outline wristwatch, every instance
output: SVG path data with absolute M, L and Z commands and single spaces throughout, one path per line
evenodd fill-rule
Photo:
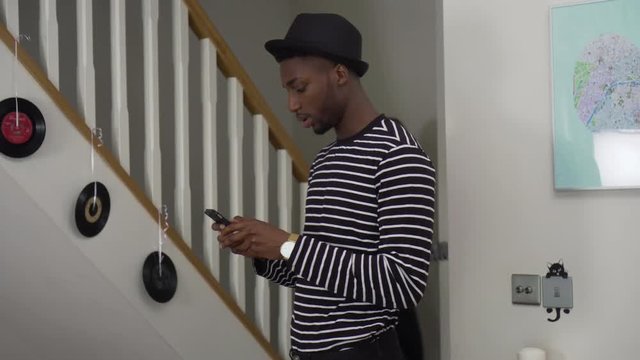
M 290 257 L 292 253 L 296 242 L 299 236 L 299 235 L 295 233 L 291 233 L 286 241 L 281 245 L 280 249 L 280 253 L 285 260 L 289 260 Z

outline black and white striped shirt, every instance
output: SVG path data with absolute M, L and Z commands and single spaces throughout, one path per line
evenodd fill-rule
M 422 297 L 427 282 L 434 215 L 435 171 L 429 159 L 413 136 L 399 122 L 381 115 L 354 137 L 334 142 L 321 150 L 312 165 L 309 179 L 304 230 L 297 242 L 289 260 L 256 260 L 254 264 L 258 274 L 282 285 L 295 288 L 291 332 L 292 349 L 303 352 L 347 349 L 352 343 L 376 336 L 396 324 L 398 310 L 415 306 Z

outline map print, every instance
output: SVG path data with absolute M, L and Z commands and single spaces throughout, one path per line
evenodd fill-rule
M 556 190 L 586 190 L 640 188 L 640 0 L 591 0 L 552 7 L 550 12 L 551 36 L 551 63 L 554 176 L 554 186 Z
M 574 101 L 580 119 L 590 131 L 622 129 L 640 129 L 640 49 L 627 39 L 616 34 L 602 36 L 587 45 L 581 58 L 576 64 L 574 76 Z

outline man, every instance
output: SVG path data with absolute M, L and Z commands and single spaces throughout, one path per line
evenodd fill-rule
M 333 14 L 299 14 L 283 39 L 269 41 L 264 45 L 279 63 L 282 83 L 288 94 L 288 108 L 304 126 L 321 135 L 333 128 L 337 140 L 322 149 L 311 166 L 306 204 L 306 215 L 303 235 L 292 234 L 261 221 L 238 217 L 227 227 L 214 226 L 214 230 L 222 230 L 218 238 L 222 246 L 231 248 L 233 252 L 254 258 L 256 273 L 282 285 L 295 288 L 291 326 L 291 358 L 296 359 L 368 359 L 404 359 L 395 329 L 400 309 L 413 309 L 422 297 L 427 281 L 433 224 L 435 173 L 430 161 L 416 140 L 400 122 L 377 112 L 360 83 L 360 77 L 366 73 L 369 64 L 361 60 L 361 36 L 358 30 L 344 18 Z

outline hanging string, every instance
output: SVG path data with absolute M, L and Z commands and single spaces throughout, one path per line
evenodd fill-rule
M 19 127 L 19 117 L 18 98 L 18 94 L 16 76 L 16 70 L 18 59 L 18 44 L 22 39 L 26 39 L 28 41 L 32 40 L 28 34 L 19 34 L 17 38 L 14 39 L 14 58 L 12 64 L 12 83 L 14 91 L 15 105 L 16 110 L 15 119 L 15 126 L 17 130 Z
M 162 247 L 163 243 L 167 238 L 167 232 L 169 228 L 168 215 L 168 205 L 162 205 L 162 210 L 158 212 L 158 225 L 159 223 L 158 230 L 159 228 L 158 235 L 158 262 L 159 276 L 162 277 L 162 269 L 161 265 L 162 259 Z
M 95 147 L 100 147 L 103 145 L 102 136 L 102 129 L 98 127 L 92 129 L 91 134 L 91 151 L 90 155 L 91 165 L 91 178 L 94 179 L 94 194 L 92 202 L 92 208 L 94 208 L 96 204 L 97 200 L 97 182 L 95 176 Z M 95 139 L 97 139 L 97 143 L 96 145 Z

